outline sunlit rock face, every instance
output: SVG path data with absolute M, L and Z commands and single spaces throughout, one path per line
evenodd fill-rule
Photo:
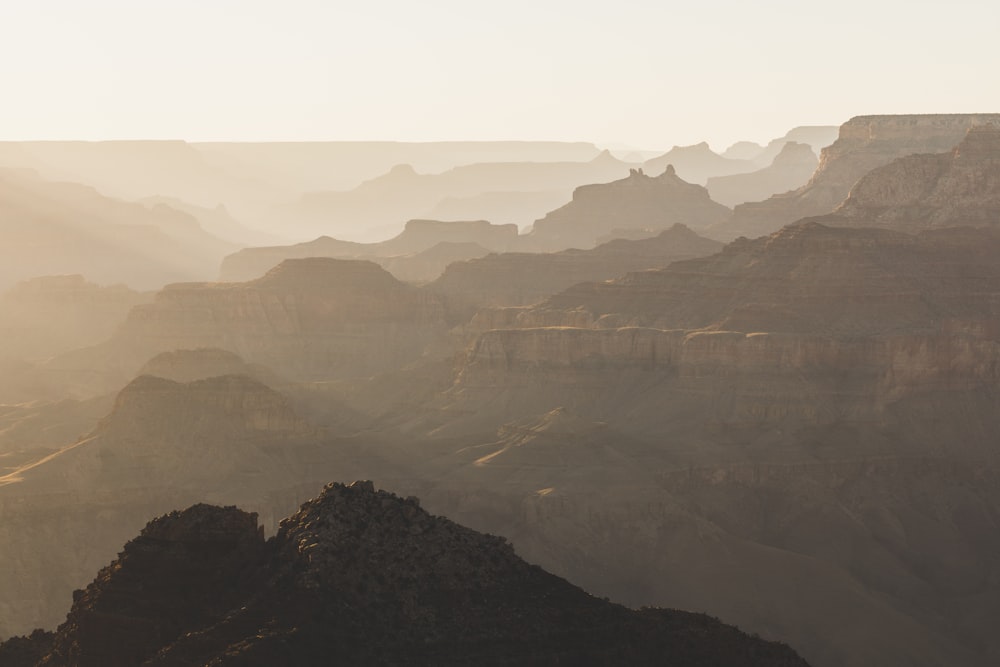
M 201 504 L 153 519 L 87 587 L 75 594 L 72 609 L 53 637 L 35 637 L 45 648 L 47 665 L 106 666 L 212 663 L 222 659 L 246 665 L 318 665 L 341 659 L 360 664 L 597 664 L 662 664 L 666 660 L 737 667 L 755 665 L 779 667 L 807 664 L 785 646 L 751 637 L 705 616 L 663 609 L 632 611 L 599 599 L 520 559 L 505 539 L 479 533 L 423 511 L 415 497 L 404 499 L 376 489 L 370 481 L 331 485 L 284 522 L 275 537 L 265 543 L 253 513 Z
M 807 184 L 792 192 L 774 196 L 762 202 L 748 203 L 736 207 L 731 220 L 714 227 L 711 231 L 715 238 L 729 240 L 740 236 L 755 237 L 771 233 L 784 225 L 802 218 L 830 213 L 847 197 L 853 187 L 865 174 L 898 158 L 920 153 L 948 153 L 961 142 L 971 127 L 1000 123 L 1000 114 L 938 114 L 940 115 L 858 116 L 841 125 L 839 139 L 822 151 L 816 172 Z
M 711 200 L 706 188 L 683 181 L 670 166 L 657 176 L 648 176 L 640 170 L 633 170 L 628 178 L 609 183 L 581 186 L 574 191 L 572 201 L 535 222 L 531 232 L 522 239 L 524 249 L 535 251 L 550 251 L 568 248 L 592 248 L 598 241 L 617 229 L 647 229 L 659 231 L 680 223 L 696 231 L 728 219 L 730 212 L 728 208 Z
M 947 153 L 910 155 L 871 171 L 853 187 L 847 199 L 823 223 L 841 226 L 883 227 L 911 232 L 953 226 L 1000 226 L 1000 125 L 985 125 L 972 127 L 960 144 Z

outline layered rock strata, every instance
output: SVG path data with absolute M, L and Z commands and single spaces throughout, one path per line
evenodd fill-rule
M 687 182 L 678 177 L 673 167 L 669 165 L 660 175 L 653 177 L 645 175 L 641 170 L 633 170 L 628 178 L 609 183 L 582 186 L 574 191 L 572 201 L 535 222 L 531 232 L 523 238 L 522 245 L 533 251 L 550 251 L 568 248 L 592 248 L 598 240 L 616 229 L 638 229 L 665 230 L 678 223 L 683 224 L 696 231 L 728 219 L 731 212 L 728 208 L 711 200 L 705 188 Z
M 808 183 L 795 191 L 775 196 L 761 202 L 747 203 L 736 207 L 731 220 L 713 228 L 712 237 L 728 240 L 741 236 L 754 237 L 769 234 L 784 225 L 806 217 L 824 215 L 833 211 L 847 196 L 852 188 L 865 174 L 898 158 L 920 153 L 946 153 L 958 145 L 972 126 L 1000 123 L 1000 114 L 936 114 L 932 115 L 862 116 L 853 118 L 841 126 L 838 139 L 821 153 L 819 166 Z

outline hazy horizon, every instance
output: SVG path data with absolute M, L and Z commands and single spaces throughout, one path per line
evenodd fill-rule
M 0 114 L 1 140 L 171 139 L 193 141 L 377 141 L 554 140 L 660 149 L 706 141 L 718 151 L 739 140 L 765 142 L 798 125 L 835 125 L 860 114 L 983 112 L 1000 106 L 1000 91 L 984 84 L 996 59 L 990 47 L 1000 8 L 966 0 L 943 10 L 939 4 L 846 2 L 832 8 L 786 2 L 749 6 L 727 1 L 679 8 L 651 2 L 606 3 L 522 2 L 488 8 L 441 0 L 414 6 L 394 0 L 343 8 L 311 0 L 196 3 L 192 1 L 136 3 L 96 0 L 83 5 L 64 0 L 0 6 L 0 77 L 7 93 Z

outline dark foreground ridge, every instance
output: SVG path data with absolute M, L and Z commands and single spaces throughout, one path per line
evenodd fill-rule
M 565 581 L 521 560 L 504 539 L 476 532 L 421 510 L 417 500 L 375 490 L 371 481 L 332 485 L 283 522 L 277 535 L 265 542 L 254 515 L 235 508 L 198 505 L 154 519 L 84 591 L 76 591 L 70 613 L 55 634 L 38 632 L 0 644 L 0 664 L 123 667 L 127 665 L 288 665 L 371 664 L 402 665 L 665 665 L 799 666 L 807 664 L 788 647 L 747 635 L 708 616 L 664 609 L 631 610 L 593 597 Z

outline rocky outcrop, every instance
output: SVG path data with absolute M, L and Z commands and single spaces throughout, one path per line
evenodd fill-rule
M 863 116 L 853 118 L 841 126 L 838 140 L 822 151 L 818 168 L 808 183 L 795 191 L 775 196 L 761 202 L 747 203 L 736 207 L 731 221 L 718 225 L 712 229 L 712 237 L 728 240 L 741 236 L 755 237 L 771 233 L 784 225 L 802 218 L 830 213 L 846 198 L 852 188 L 865 174 L 898 158 L 917 153 L 944 153 L 950 151 L 961 142 L 971 127 L 1000 122 L 999 114 L 936 114 L 932 115 Z
M 706 186 L 713 200 L 731 207 L 747 202 L 754 202 L 766 199 L 774 194 L 788 192 L 806 184 L 816 168 L 819 160 L 808 145 L 794 142 L 786 142 L 771 164 L 757 171 L 727 176 L 712 177 L 708 179 Z
M 642 166 L 644 170 L 653 173 L 661 173 L 669 165 L 675 169 L 678 176 L 687 182 L 702 185 L 710 178 L 754 171 L 759 166 L 750 160 L 733 159 L 721 156 L 711 150 L 706 141 L 692 146 L 675 146 L 664 154 L 646 161 Z
M 182 512 L 173 512 L 151 521 L 136 538 L 127 543 L 113 564 L 103 569 L 86 589 L 75 591 L 72 610 L 56 634 L 52 647 L 40 663 L 46 665 L 129 667 L 145 663 L 162 645 L 171 643 L 186 633 L 202 629 L 206 624 L 220 620 L 225 613 L 243 602 L 246 588 L 254 582 L 254 566 L 259 567 L 265 556 L 263 533 L 257 528 L 257 515 L 246 513 L 234 507 L 220 507 L 198 504 Z
M 640 240 L 613 240 L 590 250 L 568 250 L 547 254 L 512 253 L 492 254 L 478 259 L 450 264 L 440 278 L 428 285 L 428 290 L 447 297 L 453 306 L 455 302 L 478 306 L 516 306 L 536 303 L 579 282 L 609 280 L 630 271 L 662 267 L 674 261 L 708 255 L 721 249 L 722 244 L 702 237 L 683 225 L 677 224 L 653 237 Z
M 592 248 L 597 240 L 615 229 L 640 229 L 663 230 L 680 223 L 696 231 L 729 218 L 730 210 L 711 200 L 707 191 L 703 187 L 689 183 L 679 178 L 673 168 L 669 166 L 659 176 L 651 177 L 638 170 L 633 170 L 629 177 L 609 183 L 583 186 L 575 190 L 571 202 L 536 221 L 530 233 L 522 238 L 522 246 L 533 251 L 551 251 L 569 248 Z
M 284 522 L 276 536 L 265 544 L 256 528 L 256 516 L 236 509 L 200 505 L 156 519 L 83 591 L 79 591 L 65 623 L 59 629 L 44 665 L 209 664 L 223 659 L 245 665 L 328 664 L 330 657 L 365 664 L 531 664 L 661 664 L 667 658 L 689 664 L 740 665 L 806 665 L 789 648 L 748 636 L 707 617 L 669 610 L 632 611 L 590 596 L 562 580 L 522 561 L 503 538 L 480 534 L 422 510 L 414 497 L 405 500 L 374 488 L 370 481 L 346 485 L 332 484 Z
M 366 376 L 395 369 L 421 357 L 427 348 L 445 336 L 444 308 L 439 298 L 399 282 L 376 264 L 367 261 L 308 258 L 283 262 L 262 278 L 244 283 L 192 283 L 171 285 L 158 293 L 153 303 L 133 309 L 117 334 L 107 343 L 57 358 L 46 367 L 53 373 L 60 373 L 68 385 L 76 381 L 81 392 L 96 385 L 112 389 L 135 375 L 141 365 L 158 353 L 178 349 L 217 348 L 233 352 L 249 363 L 262 365 L 292 380 L 324 380 Z
M 220 278 L 225 281 L 244 281 L 258 278 L 285 260 L 313 257 L 326 257 L 344 259 L 369 259 L 380 263 L 391 272 L 394 263 L 403 271 L 396 277 L 402 280 L 409 279 L 407 258 L 429 250 L 442 243 L 457 244 L 473 244 L 493 252 L 502 252 L 512 248 L 517 242 L 518 230 L 515 225 L 494 225 L 484 221 L 443 222 L 431 220 L 410 220 L 402 233 L 386 241 L 368 244 L 343 241 L 324 236 L 307 243 L 285 246 L 246 248 L 224 258 L 222 262 Z M 433 264 L 443 270 L 445 265 L 440 260 Z M 423 277 L 429 270 L 420 273 L 422 280 L 429 279 Z
M 822 219 L 825 225 L 879 227 L 911 232 L 951 226 L 994 226 L 1000 224 L 1000 126 L 974 126 L 958 146 L 948 153 L 909 155 L 870 172 L 855 185 L 847 199 L 831 215 Z

